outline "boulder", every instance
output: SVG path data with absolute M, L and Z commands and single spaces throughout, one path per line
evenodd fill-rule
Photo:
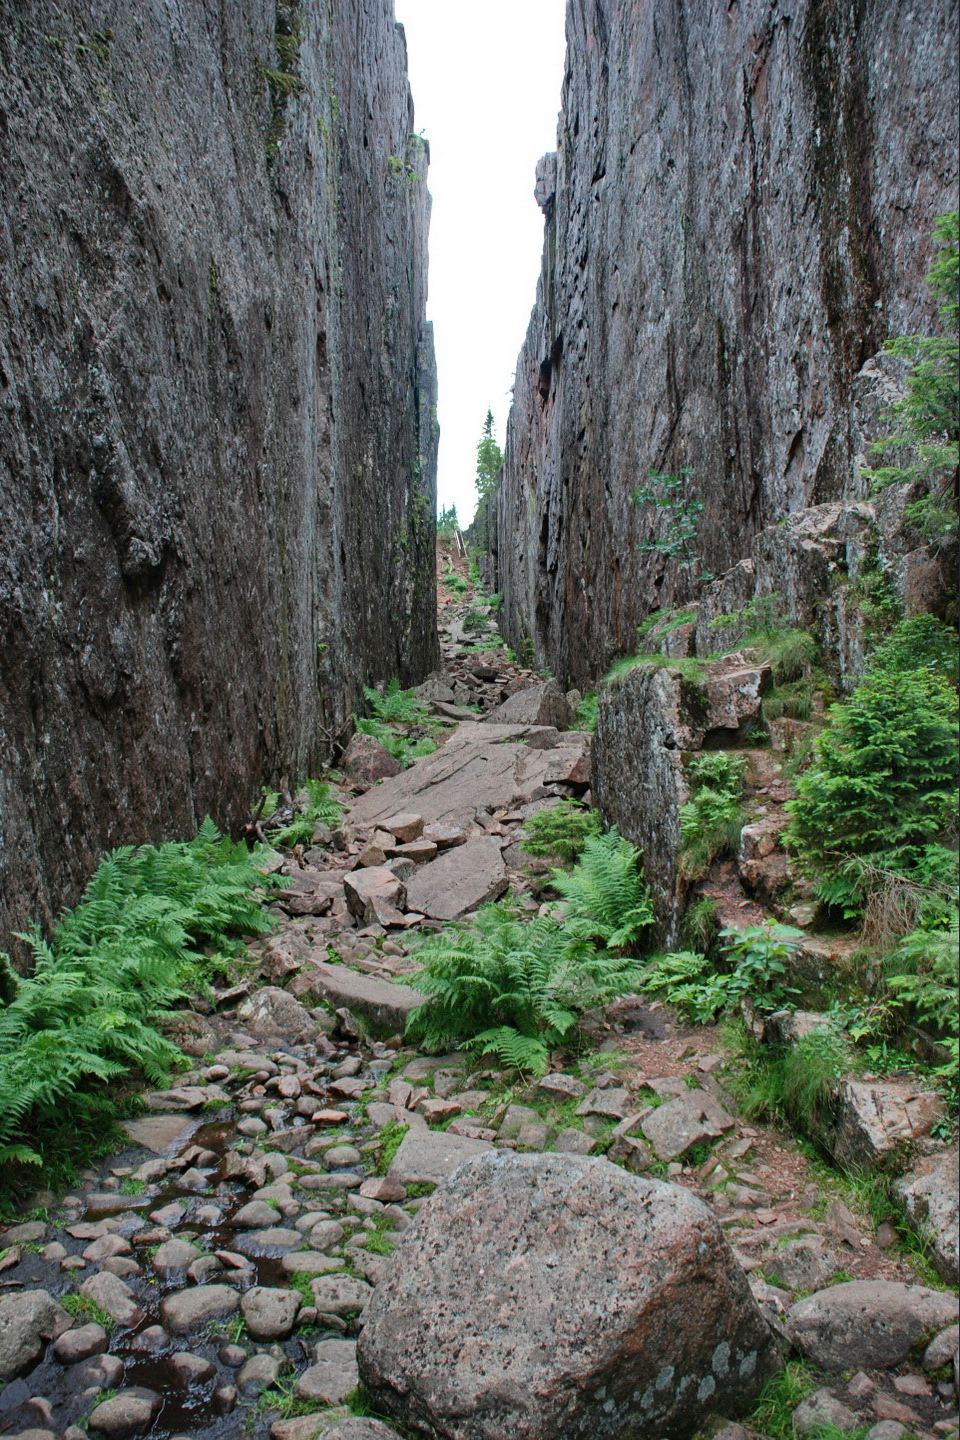
M 955 1148 L 924 1170 L 915 1169 L 894 1184 L 894 1194 L 903 1207 L 915 1230 L 924 1237 L 930 1262 L 945 1281 L 955 1286 L 960 1284 L 960 1267 L 957 1262 L 960 1245 L 960 1184 L 957 1179 L 960 1158 Z
M 294 1035 L 305 1031 L 315 1035 L 318 1026 L 301 1004 L 285 990 L 277 987 L 264 987 L 248 998 L 239 1006 L 238 1015 L 245 1029 L 252 1035 Z
M 920 1336 L 956 1322 L 958 1315 L 957 1296 L 899 1282 L 880 1280 L 849 1282 L 830 1287 L 795 1303 L 787 1313 L 787 1327 L 794 1342 L 814 1363 L 827 1370 L 880 1367 L 902 1363 Z
M 149 1431 L 154 1414 L 161 1408 L 161 1396 L 154 1391 L 143 1387 L 130 1387 L 103 1401 L 92 1410 L 89 1416 L 90 1427 L 96 1432 L 100 1432 L 110 1440 L 130 1440 Z
M 93 1356 L 105 1353 L 108 1348 L 108 1337 L 106 1331 L 99 1324 L 89 1323 L 66 1331 L 55 1341 L 53 1351 L 55 1359 L 62 1365 L 72 1365 L 89 1359 Z
M 499 724 L 516 724 L 554 727 L 558 730 L 567 730 L 574 723 L 575 715 L 564 693 L 555 680 L 549 679 L 524 687 L 487 714 L 484 723 Z
M 840 1087 L 838 1120 L 832 1144 L 833 1154 L 838 1163 L 851 1172 L 877 1168 L 885 1158 L 908 1142 L 929 1134 L 934 1125 L 943 1116 L 943 1105 L 936 1092 L 905 1081 L 867 1081 L 846 1079 Z
M 411 987 L 377 979 L 343 966 L 314 961 L 305 973 L 304 980 L 309 979 L 309 988 L 313 994 L 330 1002 L 334 1009 L 346 1008 L 365 1018 L 372 1033 L 387 1036 L 403 1033 L 410 1012 L 425 1003 L 427 996 Z
M 406 888 L 394 873 L 384 865 L 372 865 L 350 872 L 344 876 L 344 891 L 351 913 L 365 924 L 377 923 L 378 906 L 386 906 L 395 911 L 402 911 L 406 905 Z
M 705 1206 L 685 1190 L 633 1176 L 604 1160 L 572 1155 L 527 1155 L 495 1150 L 466 1161 L 425 1201 L 368 1305 L 358 1351 L 361 1378 L 379 1409 L 403 1422 L 455 1440 L 615 1440 L 649 1440 L 653 1436 L 693 1433 L 715 1411 L 744 1409 L 780 1363 L 778 1349 L 715 1219 Z
M 793 1413 L 793 1429 L 797 1436 L 820 1435 L 824 1429 L 833 1428 L 842 1432 L 850 1432 L 859 1426 L 859 1419 L 855 1412 L 841 1402 L 825 1387 L 821 1387 L 805 1398 Z
M 819 1291 L 841 1267 L 840 1257 L 827 1250 L 819 1236 L 809 1236 L 790 1240 L 772 1255 L 764 1260 L 763 1270 L 770 1280 L 790 1290 Z
M 191 1131 L 195 1122 L 186 1116 L 175 1114 L 149 1116 L 134 1120 L 121 1121 L 120 1124 L 134 1144 L 139 1145 L 157 1155 L 174 1154 Z
M 254 1398 L 264 1390 L 273 1385 L 278 1378 L 280 1367 L 278 1360 L 274 1356 L 264 1353 L 255 1353 L 243 1362 L 237 1374 L 237 1386 L 241 1394 L 249 1398 Z
M 377 781 L 391 778 L 400 774 L 403 768 L 399 761 L 372 735 L 357 733 L 352 738 L 343 753 L 339 767 L 349 779 L 360 784 L 372 785 Z
M 405 1185 L 438 1182 L 451 1174 L 462 1161 L 494 1149 L 491 1143 L 440 1131 L 432 1131 L 426 1128 L 412 1128 L 407 1131 L 388 1168 L 388 1177 Z
M 411 910 L 435 919 L 452 920 L 459 919 L 485 902 L 499 897 L 507 887 L 509 878 L 502 856 L 500 840 L 493 836 L 483 836 L 468 840 L 466 844 L 449 850 L 431 863 L 420 868 L 407 887 L 407 904 Z
M 0 1382 L 5 1382 L 25 1371 L 43 1350 L 45 1342 L 68 1330 L 73 1323 L 71 1317 L 44 1289 L 34 1289 L 15 1294 L 8 1294 L 0 1298 Z
M 341 1276 L 333 1275 L 319 1277 L 310 1282 L 316 1308 L 322 1313 L 338 1315 L 346 1318 L 363 1312 L 373 1291 L 371 1286 L 351 1276 Z
M 660 1160 L 671 1161 L 682 1155 L 695 1144 L 718 1136 L 735 1125 L 734 1121 L 712 1097 L 700 1092 L 690 1092 L 688 1096 L 678 1096 L 650 1112 L 641 1122 L 641 1129 Z

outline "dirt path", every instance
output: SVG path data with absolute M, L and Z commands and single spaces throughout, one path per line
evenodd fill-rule
M 405 915 L 387 928 L 344 894 L 321 900 L 316 873 L 348 881 L 376 869 L 413 878 L 460 851 L 452 844 L 395 872 L 359 860 L 384 832 L 358 825 L 286 864 L 287 899 L 274 905 L 277 931 L 255 949 L 258 977 L 220 995 L 216 1012 L 193 1022 L 189 1044 L 199 1063 L 171 1090 L 145 1097 L 146 1115 L 128 1126 L 131 1145 L 94 1170 L 48 1214 L 0 1236 L 0 1296 L 43 1290 L 68 1307 L 48 1328 L 75 1324 L 0 1395 L 0 1436 L 29 1433 L 32 1440 L 84 1440 L 85 1435 L 177 1437 L 309 1440 L 345 1408 L 358 1380 L 353 1351 L 365 1303 L 422 1198 L 472 1145 L 598 1153 L 685 1186 L 714 1208 L 768 1315 L 780 1317 L 795 1295 L 838 1277 L 916 1279 L 888 1235 L 843 1203 L 840 1185 L 776 1130 L 742 1120 L 726 1082 L 728 1059 L 713 1028 L 688 1030 L 664 1009 L 629 999 L 590 1019 L 591 1051 L 568 1065 L 562 1094 L 457 1054 L 436 1058 L 402 1046 L 397 1034 L 414 998 L 401 982 L 416 965 L 408 953 L 418 930 L 443 920 Z M 469 590 L 441 607 L 447 680 L 486 712 L 535 679 L 478 633 L 464 646 L 464 617 L 476 599 Z M 905 1397 L 891 1372 L 870 1372 L 845 1399 L 867 1422 L 900 1414 L 922 1436 L 952 1413 L 949 1387 L 915 1386 Z M 535 908 L 520 846 L 524 806 L 484 809 L 489 797 L 467 791 L 461 840 L 494 848 L 517 893 Z M 700 1144 L 670 1157 L 670 1107 L 701 1106 L 707 1131 Z M 583 782 L 541 780 L 534 806 L 585 790 Z M 664 1122 L 656 1143 L 645 1137 L 640 1123 L 655 1112 Z

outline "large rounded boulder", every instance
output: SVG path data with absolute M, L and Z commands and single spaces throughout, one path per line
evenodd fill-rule
M 557 1440 L 643 1440 L 690 1436 L 711 1412 L 732 1413 L 745 1409 L 781 1362 L 778 1347 L 714 1218 L 701 1202 L 681 1188 L 633 1175 L 602 1159 L 570 1154 L 521 1154 L 500 1150 L 466 1160 L 439 1186 L 404 1235 L 389 1270 L 368 1304 L 358 1355 L 361 1376 L 381 1412 L 453 1440 Z

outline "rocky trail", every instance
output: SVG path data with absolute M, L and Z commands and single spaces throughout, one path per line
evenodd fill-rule
M 671 1010 L 629 997 L 587 1018 L 588 1053 L 534 1082 L 459 1053 L 428 1057 L 403 1042 L 405 1017 L 423 998 L 409 985 L 415 940 L 511 890 L 531 914 L 539 910 L 544 867 L 523 853 L 523 823 L 540 808 L 589 793 L 591 735 L 575 729 L 577 700 L 510 659 L 465 586 L 441 606 L 443 668 L 418 693 L 449 733 L 440 748 L 403 770 L 372 736 L 355 736 L 342 761 L 350 809 L 333 833 L 319 825 L 312 845 L 269 863 L 283 878 L 269 902 L 277 928 L 252 948 L 250 973 L 200 1011 L 184 1011 L 177 1039 L 198 1064 L 169 1090 L 144 1096 L 145 1115 L 125 1123 L 130 1145 L 0 1240 L 0 1435 L 28 1440 L 153 1437 L 379 1440 L 414 1433 L 491 1437 L 619 1435 L 620 1370 L 637 1377 L 617 1326 L 590 1325 L 590 1313 L 617 1315 L 633 1301 L 621 1279 L 634 1245 L 651 1272 L 691 1286 L 645 1302 L 651 1329 L 632 1403 L 650 1409 L 650 1436 L 685 1433 L 683 1401 L 664 1409 L 655 1394 L 673 1385 L 671 1355 L 699 1380 L 698 1404 L 715 1392 L 717 1416 L 735 1412 L 739 1379 L 775 1371 L 789 1345 L 823 1372 L 822 1385 L 794 1414 L 795 1433 L 815 1435 L 824 1423 L 878 1440 L 956 1434 L 957 1297 L 920 1284 L 893 1231 L 844 1201 L 844 1185 L 782 1133 L 740 1117 L 728 1077 L 729 1059 L 714 1027 L 688 1028 Z M 356 1414 L 359 1341 L 367 1384 L 401 1426 Z M 551 1208 L 574 1187 L 584 1203 L 577 1226 L 565 1228 Z M 609 1389 L 582 1395 L 570 1377 L 584 1356 Z M 546 1417 L 536 1429 L 519 1397 L 536 1387 Z M 498 1339 L 483 1356 L 476 1339 L 493 1307 Z M 673 1182 L 649 1220 L 649 1177 Z M 716 1432 L 729 1440 L 753 1435 L 732 1421 Z M 484 1274 L 493 1265 L 504 1277 L 492 1300 Z M 440 577 L 465 570 L 451 557 Z

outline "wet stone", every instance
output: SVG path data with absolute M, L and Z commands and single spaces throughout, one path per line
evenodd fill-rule
M 152 1263 L 154 1269 L 161 1279 L 169 1280 L 185 1270 L 204 1253 L 190 1242 L 175 1237 L 161 1244 L 153 1258 Z
M 278 1217 L 278 1212 L 276 1208 L 264 1201 L 252 1201 L 239 1209 L 232 1218 L 232 1222 L 235 1227 L 254 1230 L 274 1225 Z
M 106 1352 L 108 1348 L 108 1337 L 106 1332 L 99 1324 L 89 1323 L 66 1332 L 57 1339 L 53 1347 L 54 1358 L 61 1364 L 69 1366 Z
M 178 1383 L 186 1387 L 203 1384 L 212 1378 L 216 1372 L 215 1366 L 209 1361 L 187 1350 L 173 1353 L 168 1359 L 168 1363 L 175 1373 Z
M 146 1433 L 150 1426 L 154 1414 L 161 1404 L 161 1397 L 154 1391 L 141 1387 L 131 1387 L 104 1401 L 93 1409 L 89 1417 L 90 1428 L 101 1431 L 110 1440 L 127 1440 Z
M 257 1354 L 250 1357 L 243 1362 L 237 1376 L 237 1385 L 241 1394 L 247 1398 L 254 1398 L 275 1383 L 280 1369 L 278 1361 L 270 1354 Z
M 302 1299 L 298 1291 L 271 1287 L 254 1286 L 244 1294 L 241 1301 L 242 1312 L 250 1335 L 257 1340 L 285 1339 L 292 1331 Z
M 213 1284 L 182 1291 L 165 1297 L 161 1304 L 161 1317 L 165 1328 L 174 1334 L 187 1334 L 204 1326 L 213 1320 L 226 1318 L 235 1313 L 240 1303 L 240 1297 L 237 1291 L 228 1285 Z

